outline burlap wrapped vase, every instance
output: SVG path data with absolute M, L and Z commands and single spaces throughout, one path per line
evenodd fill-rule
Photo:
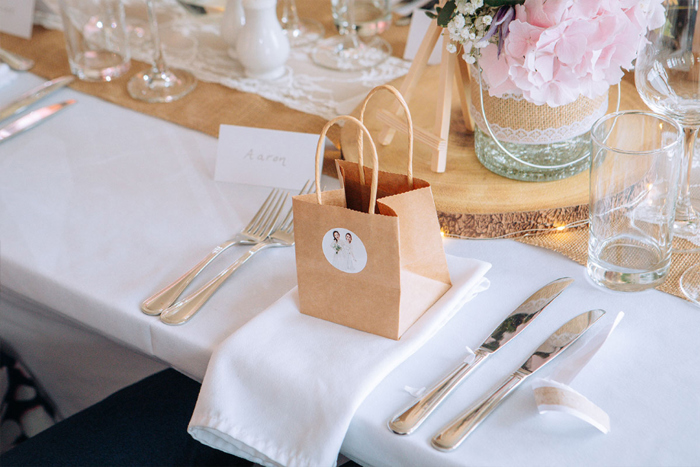
M 479 86 L 478 72 L 472 69 L 471 98 L 470 110 L 475 123 L 475 152 L 480 162 L 490 171 L 511 179 L 529 181 L 547 181 L 561 179 L 577 174 L 588 167 L 590 151 L 589 133 L 593 123 L 608 111 L 608 93 L 594 99 L 581 96 L 574 102 L 561 106 L 537 105 L 527 101 L 521 96 L 494 97 L 489 95 L 486 85 Z

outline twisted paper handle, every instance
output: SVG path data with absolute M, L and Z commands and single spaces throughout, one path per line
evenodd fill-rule
M 369 131 L 361 121 L 354 117 L 350 116 L 338 116 L 327 122 L 322 131 L 317 145 L 315 167 L 315 179 L 316 195 L 318 204 L 322 206 L 321 177 L 322 155 L 324 151 L 325 139 L 328 131 L 333 125 L 342 121 L 349 121 L 356 124 L 369 139 L 371 146 L 373 158 L 373 162 L 375 169 L 372 173 L 370 199 L 368 211 L 369 214 L 374 214 L 377 195 L 378 179 L 378 159 L 376 146 Z M 360 173 L 363 174 L 362 166 L 360 166 Z

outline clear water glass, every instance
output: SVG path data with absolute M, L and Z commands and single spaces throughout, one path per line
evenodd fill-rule
M 60 0 L 59 4 L 63 25 L 69 63 L 72 73 L 82 80 L 91 81 L 110 81 L 126 73 L 130 67 L 130 55 L 124 8 L 121 0 Z
M 635 111 L 626 111 L 607 115 L 596 122 L 591 131 L 591 153 L 588 256 L 587 270 L 590 277 L 595 283 L 614 290 L 625 291 L 638 291 L 658 286 L 666 279 L 671 262 L 674 217 L 683 148 L 683 130 L 674 120 L 657 114 Z

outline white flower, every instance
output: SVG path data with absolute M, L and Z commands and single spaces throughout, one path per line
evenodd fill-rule
M 492 22 L 492 18 L 490 15 L 486 15 L 481 17 L 480 16 L 481 22 L 482 24 L 487 26 L 491 24 Z
M 472 55 L 464 54 L 462 57 L 465 62 L 469 64 L 471 64 L 475 63 L 476 59 Z
M 456 47 L 453 43 L 449 43 L 446 47 L 446 48 L 449 53 L 456 53 L 457 49 Z
M 453 26 L 452 27 L 460 29 L 464 27 L 466 22 L 464 16 L 460 15 L 456 15 L 450 22 L 449 25 Z

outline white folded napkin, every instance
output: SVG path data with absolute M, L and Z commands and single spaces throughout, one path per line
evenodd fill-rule
M 0 63 L 0 88 L 12 82 L 17 76 L 17 72 L 13 71 L 8 65 L 4 63 Z
M 456 314 L 464 304 L 490 285 L 484 275 L 492 265 L 477 260 L 446 256 L 453 285 L 398 341 L 388 339 L 301 314 L 299 310 L 297 288 L 291 291 L 228 338 L 216 349 L 209 363 L 188 431 L 194 438 L 207 445 L 266 466 L 333 466 L 354 413 L 363 401 L 385 376 L 422 346 Z

